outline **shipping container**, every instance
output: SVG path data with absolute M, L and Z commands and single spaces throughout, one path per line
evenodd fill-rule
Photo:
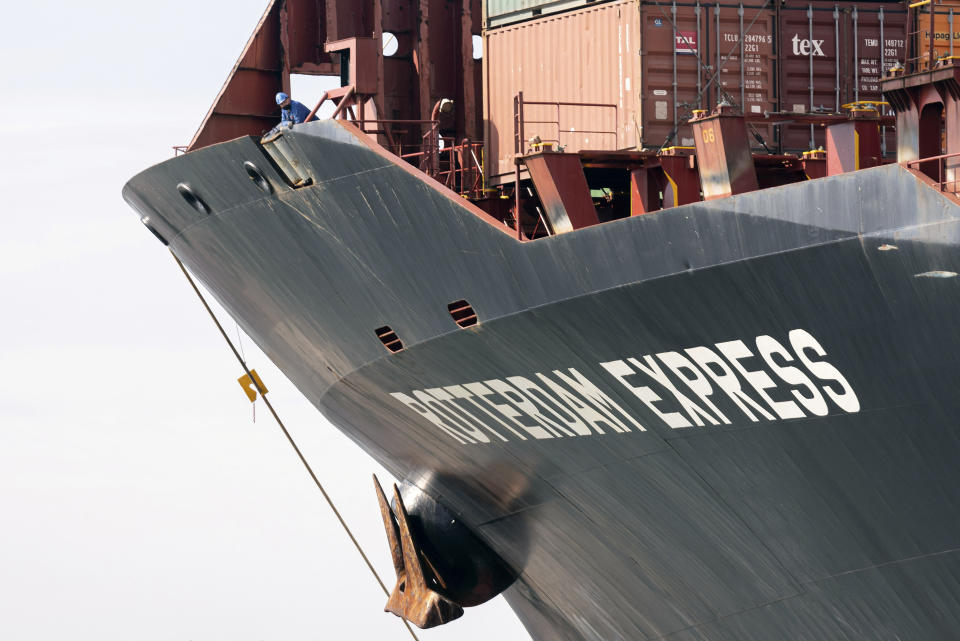
M 934 51 L 933 60 L 945 57 L 953 57 L 960 56 L 960 0 L 948 1 L 939 0 L 933 4 L 934 22 L 933 29 L 934 37 L 933 47 Z M 911 53 L 911 58 L 919 61 L 919 68 L 925 69 L 929 66 L 930 43 L 930 12 L 931 4 L 918 6 L 914 11 L 912 18 L 914 24 L 910 26 L 910 31 L 916 34 L 915 43 L 915 50 Z
M 512 176 L 514 155 L 527 150 L 531 138 L 562 145 L 567 151 L 641 149 L 694 145 L 691 128 L 685 124 L 695 109 L 711 109 L 722 99 L 754 115 L 777 109 L 775 41 L 776 12 L 763 4 L 717 4 L 707 5 L 623 0 L 600 4 L 486 31 L 484 47 L 484 118 L 487 131 L 487 171 L 494 183 Z M 776 151 L 770 126 L 751 126 L 755 149 Z
M 486 0 L 484 4 L 484 23 L 486 28 L 501 26 L 582 7 L 589 4 L 594 4 L 610 0 Z
M 647 2 L 643 4 L 641 108 L 641 143 L 646 148 L 694 145 L 692 130 L 686 123 L 694 109 L 711 109 L 723 100 L 749 114 L 759 115 L 777 109 L 774 36 L 775 12 L 763 4 L 688 4 Z M 757 149 L 774 151 L 771 129 L 765 126 L 751 126 L 752 143 Z
M 780 44 L 780 110 L 788 112 L 817 112 L 840 113 L 844 105 L 860 101 L 882 101 L 880 80 L 891 67 L 904 64 L 907 54 L 907 15 L 905 7 L 900 3 L 785 0 L 779 7 L 777 36 Z M 825 133 L 822 127 L 807 125 L 789 125 L 781 127 L 780 138 L 781 149 L 785 152 L 798 152 L 817 148 L 825 144 Z M 895 153 L 894 133 L 891 127 L 884 135 L 884 150 L 888 155 Z M 889 108 L 881 107 L 883 111 L 889 113 Z
M 513 157 L 529 147 L 528 141 L 534 137 L 566 147 L 569 152 L 584 149 L 617 149 L 634 147 L 637 143 L 640 66 L 639 10 L 634 2 L 622 1 L 593 5 L 588 8 L 486 31 L 484 47 L 484 110 L 487 173 L 496 183 L 499 176 L 513 176 Z

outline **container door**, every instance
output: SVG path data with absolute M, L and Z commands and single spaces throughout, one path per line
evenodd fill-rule
M 774 40 L 775 12 L 765 5 L 722 5 L 718 3 L 711 10 L 711 42 L 714 46 L 712 52 L 714 68 L 720 70 L 711 88 L 715 90 L 713 105 L 724 99 L 749 116 L 760 116 L 769 111 L 775 111 L 778 105 L 776 82 L 776 53 Z M 753 150 L 763 152 L 776 152 L 776 147 L 772 127 L 767 125 L 747 124 Z
M 706 75 L 703 65 L 708 64 L 708 53 L 705 46 L 707 6 L 661 2 L 657 3 L 644 3 L 642 7 L 642 26 L 641 73 L 642 81 L 641 102 L 642 146 L 649 149 L 679 146 L 693 147 L 692 129 L 686 124 L 695 109 L 705 109 L 710 105 L 705 85 Z
M 781 80 L 780 111 L 803 113 L 841 113 L 844 105 L 859 101 L 881 101 L 880 78 L 886 70 L 905 59 L 906 11 L 897 3 L 867 2 L 836 2 L 787 0 L 780 6 L 778 19 L 781 42 L 780 76 Z M 810 125 L 789 125 L 781 128 L 783 152 L 797 153 L 825 145 L 825 133 L 822 127 Z M 893 134 L 889 131 L 885 137 L 887 150 L 892 153 L 894 149 Z
M 773 31 L 775 13 L 763 5 L 684 4 L 648 2 L 643 4 L 642 103 L 643 146 L 654 149 L 671 146 L 693 147 L 692 129 L 687 123 L 695 109 L 711 110 L 722 98 L 748 114 L 760 115 L 777 107 L 776 91 L 775 56 Z M 772 148 L 771 127 L 760 125 L 749 128 Z M 757 149 L 765 149 L 754 136 L 751 144 Z
M 780 111 L 799 113 L 838 113 L 845 99 L 844 87 L 847 83 L 843 51 L 845 40 L 842 18 L 843 12 L 835 2 L 808 2 L 800 0 L 787 0 L 779 7 L 779 29 L 781 40 L 780 74 L 781 82 L 781 94 Z M 781 128 L 782 149 L 786 153 L 798 153 L 825 145 L 824 129 L 811 125 L 786 125 Z
M 883 102 L 880 80 L 889 69 L 906 61 L 906 11 L 901 5 L 893 3 L 865 3 L 856 3 L 847 15 L 850 25 L 849 31 L 852 35 L 853 84 L 845 90 L 848 102 Z M 882 130 L 882 149 L 884 156 L 896 156 L 896 142 L 895 129 L 885 126 Z M 881 104 L 878 108 L 881 113 L 892 115 L 891 107 Z

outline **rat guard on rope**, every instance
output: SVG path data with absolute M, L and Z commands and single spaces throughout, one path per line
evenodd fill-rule
M 464 612 L 463 608 L 432 589 L 431 584 L 444 588 L 444 582 L 420 550 L 410 528 L 408 515 L 397 486 L 393 485 L 396 514 L 391 509 L 378 480 L 374 474 L 373 478 L 397 577 L 397 583 L 390 595 L 384 609 L 412 623 L 422 629 L 438 626 L 460 617 Z

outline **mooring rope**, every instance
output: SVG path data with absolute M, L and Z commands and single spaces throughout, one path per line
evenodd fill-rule
M 236 348 L 207 302 L 191 276 L 181 261 L 171 250 L 171 254 L 184 275 L 240 364 L 245 373 L 257 391 L 311 478 L 321 493 L 349 538 L 359 553 L 384 593 L 389 597 L 390 593 L 358 541 L 350 529 L 330 497 L 283 422 L 280 418 L 255 377 L 253 376 L 244 359 Z M 415 641 L 420 641 L 408 622 L 401 618 L 401 620 Z

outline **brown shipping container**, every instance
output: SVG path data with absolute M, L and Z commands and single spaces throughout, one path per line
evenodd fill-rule
M 694 146 L 692 128 L 685 124 L 694 109 L 711 109 L 723 99 L 751 115 L 776 110 L 774 29 L 775 13 L 761 5 L 715 4 L 711 5 L 655 3 L 645 3 L 643 19 L 641 104 L 642 108 L 642 144 L 649 149 L 675 145 Z M 754 126 L 751 133 L 760 134 L 772 152 L 771 128 Z M 754 147 L 763 148 L 757 140 L 752 139 Z
M 785 0 L 778 10 L 778 39 L 780 43 L 780 110 L 791 112 L 825 111 L 839 112 L 842 106 L 857 101 L 881 101 L 880 79 L 889 68 L 906 61 L 906 11 L 902 4 L 875 2 L 838 2 Z M 798 152 L 825 145 L 825 134 L 823 128 L 806 125 L 789 125 L 781 128 L 781 147 L 784 152 Z M 885 153 L 895 154 L 894 132 L 890 128 L 885 135 Z
M 760 5 L 690 5 L 625 0 L 594 5 L 583 9 L 486 31 L 484 46 L 484 116 L 488 142 L 485 152 L 488 174 L 494 183 L 511 179 L 516 150 L 525 151 L 532 137 L 563 145 L 567 151 L 648 148 L 677 145 L 693 146 L 692 131 L 685 123 L 695 108 L 711 109 L 721 97 L 752 114 L 777 109 L 774 37 L 775 12 Z M 773 150 L 771 127 L 754 127 L 756 131 Z M 523 92 L 522 127 L 515 120 L 518 93 Z

